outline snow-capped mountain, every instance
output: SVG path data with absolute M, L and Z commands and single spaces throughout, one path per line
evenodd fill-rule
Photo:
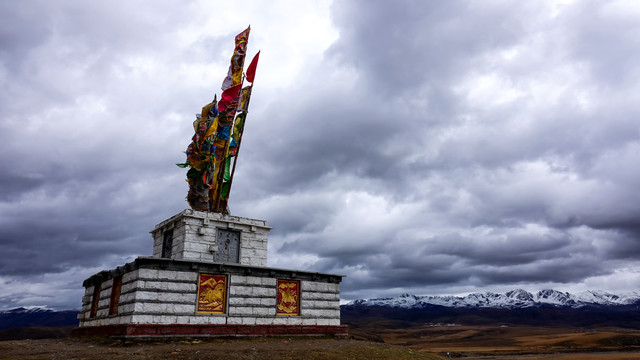
M 633 292 L 617 295 L 602 291 L 587 291 L 575 294 L 548 289 L 533 294 L 521 289 L 519 289 L 500 294 L 490 292 L 482 293 L 475 293 L 464 296 L 420 296 L 405 294 L 392 298 L 383 298 L 364 300 L 355 300 L 346 305 L 375 306 L 398 308 L 420 308 L 431 305 L 458 308 L 526 308 L 548 306 L 578 308 L 590 306 L 640 306 L 640 292 Z
M 78 311 L 74 310 L 70 310 L 58 311 L 49 309 L 42 307 L 22 307 L 6 310 L 0 310 L 0 330 L 15 327 L 44 326 L 66 326 L 77 325 L 77 317 Z

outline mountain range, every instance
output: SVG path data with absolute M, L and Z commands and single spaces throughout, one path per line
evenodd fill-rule
M 474 293 L 464 296 L 420 296 L 405 294 L 391 298 L 383 298 L 355 300 L 345 306 L 373 306 L 393 308 L 416 309 L 434 306 L 439 306 L 453 308 L 484 308 L 507 309 L 546 307 L 559 307 L 576 309 L 588 307 L 607 307 L 640 308 L 640 292 L 631 292 L 623 294 L 614 294 L 603 291 L 586 291 L 574 294 L 550 289 L 540 291 L 536 293 L 531 293 L 521 289 L 517 289 L 501 294 L 489 292 L 481 293 Z
M 634 292 L 622 294 L 614 294 L 602 291 L 587 291 L 574 294 L 552 290 L 544 290 L 533 293 L 519 289 L 500 294 L 488 292 L 471 294 L 464 296 L 420 296 L 405 294 L 396 297 L 361 300 L 356 300 L 341 306 L 341 319 L 344 324 L 348 324 L 352 330 L 367 333 L 377 328 L 405 328 L 427 326 L 438 324 L 481 326 L 521 326 L 586 328 L 605 327 L 640 328 L 640 293 Z
M 405 294 L 396 297 L 355 300 L 341 306 L 342 323 L 356 329 L 361 323 L 378 324 L 387 323 L 391 326 L 405 327 L 433 323 L 473 324 L 477 325 L 498 324 L 549 326 L 615 326 L 640 328 L 640 292 L 630 292 L 623 294 L 614 294 L 602 291 L 587 291 L 574 294 L 555 290 L 544 290 L 534 293 L 519 289 L 500 294 L 490 292 L 470 294 L 465 296 L 420 296 Z M 22 308 L 0 311 L 0 340 L 14 338 L 66 336 L 72 327 L 78 324 L 76 310 L 58 311 L 40 307 Z M 63 332 L 49 327 L 65 328 Z
M 0 311 L 0 330 L 5 329 L 19 327 L 46 326 L 72 326 L 78 324 L 77 316 L 79 311 L 71 310 L 58 311 L 40 307 L 30 307 L 28 308 L 20 307 L 12 309 Z

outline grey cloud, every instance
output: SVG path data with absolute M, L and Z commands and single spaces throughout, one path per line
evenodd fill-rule
M 634 72 L 637 65 L 632 59 L 637 56 L 639 41 L 635 35 L 639 29 L 639 25 L 633 15 L 626 9 L 615 3 L 601 3 L 589 0 L 578 3 L 566 14 L 566 22 L 574 26 L 563 29 L 568 39 L 570 50 L 576 61 L 587 63 L 587 68 L 597 79 L 600 84 L 610 86 L 614 88 L 621 85 L 630 86 L 633 80 L 629 75 Z
M 16 174 L 7 172 L 0 174 L 0 201 L 9 202 L 15 201 L 20 195 L 22 193 L 38 188 L 45 181 L 40 177 L 27 174 Z
M 432 2 L 420 4 L 410 1 L 371 4 L 364 1 L 334 3 L 333 13 L 335 21 L 341 30 L 341 37 L 329 52 L 363 72 L 372 87 L 391 96 L 402 94 L 410 96 L 414 87 L 426 81 L 438 84 L 450 77 L 459 77 L 462 70 L 485 51 L 513 45 L 521 32 L 523 17 L 532 15 L 533 11 L 525 6 L 516 6 L 511 2 L 489 5 L 484 5 L 462 2 Z
M 261 95 L 249 117 L 230 203 L 234 215 L 266 219 L 272 227 L 269 265 L 347 274 L 341 289 L 346 299 L 406 292 L 437 292 L 443 289 L 546 284 L 577 284 L 636 268 L 640 246 L 637 155 L 639 147 L 638 109 L 635 87 L 637 17 L 594 2 L 578 2 L 562 7 L 554 18 L 551 5 L 507 1 L 481 5 L 462 1 L 434 2 L 403 1 L 397 2 L 339 1 L 332 5 L 332 18 L 339 36 L 320 59 L 305 59 L 304 75 L 285 89 L 257 82 L 254 96 Z M 104 1 L 89 4 L 34 2 L 43 8 L 41 21 L 30 27 L 23 6 L 3 4 L 0 59 L 7 89 L 0 96 L 0 240 L 8 257 L 0 263 L 0 276 L 63 274 L 71 268 L 90 273 L 96 264 L 117 265 L 134 256 L 151 253 L 150 227 L 186 207 L 184 171 L 172 165 L 183 161 L 193 115 L 219 88 L 219 81 L 200 81 L 182 70 L 228 63 L 228 55 L 218 49 L 228 47 L 235 30 L 226 30 L 229 36 L 200 34 L 178 45 L 182 30 L 198 28 L 191 20 L 194 3 L 177 6 L 170 1 L 151 9 L 136 1 L 122 9 Z M 262 58 L 283 56 L 263 49 Z

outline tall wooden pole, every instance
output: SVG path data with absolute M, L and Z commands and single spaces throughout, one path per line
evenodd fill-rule
M 237 141 L 236 149 L 236 153 L 234 157 L 233 167 L 232 168 L 229 181 L 228 192 L 230 197 L 230 192 L 233 179 L 239 154 L 240 148 L 246 122 L 246 118 L 247 118 L 251 95 L 253 85 L 251 85 L 249 89 L 248 96 L 246 101 L 246 105 L 243 111 L 244 116 L 243 120 Z M 226 210 L 227 201 L 224 201 L 222 205 Z

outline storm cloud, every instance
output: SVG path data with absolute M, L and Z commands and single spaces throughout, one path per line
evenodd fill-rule
M 0 77 L 4 88 L 0 95 L 0 307 L 32 305 L 73 308 L 80 305 L 82 279 L 151 252 L 150 228 L 187 207 L 185 172 L 173 164 L 184 161 L 184 151 L 191 138 L 193 115 L 219 91 L 233 47 L 233 36 L 250 24 L 249 57 L 261 50 L 255 88 L 230 200 L 232 214 L 267 220 L 272 227 L 269 246 L 269 266 L 346 274 L 341 288 L 344 300 L 405 293 L 455 294 L 489 290 L 558 288 L 566 291 L 590 289 L 617 291 L 633 289 L 640 279 L 640 194 L 635 190 L 640 180 L 639 64 L 640 7 L 631 2 L 563 1 L 538 2 L 402 1 L 276 2 L 268 5 L 252 1 L 220 5 L 203 2 L 113 2 L 31 1 L 0 4 Z M 32 8 L 40 8 L 34 21 Z

